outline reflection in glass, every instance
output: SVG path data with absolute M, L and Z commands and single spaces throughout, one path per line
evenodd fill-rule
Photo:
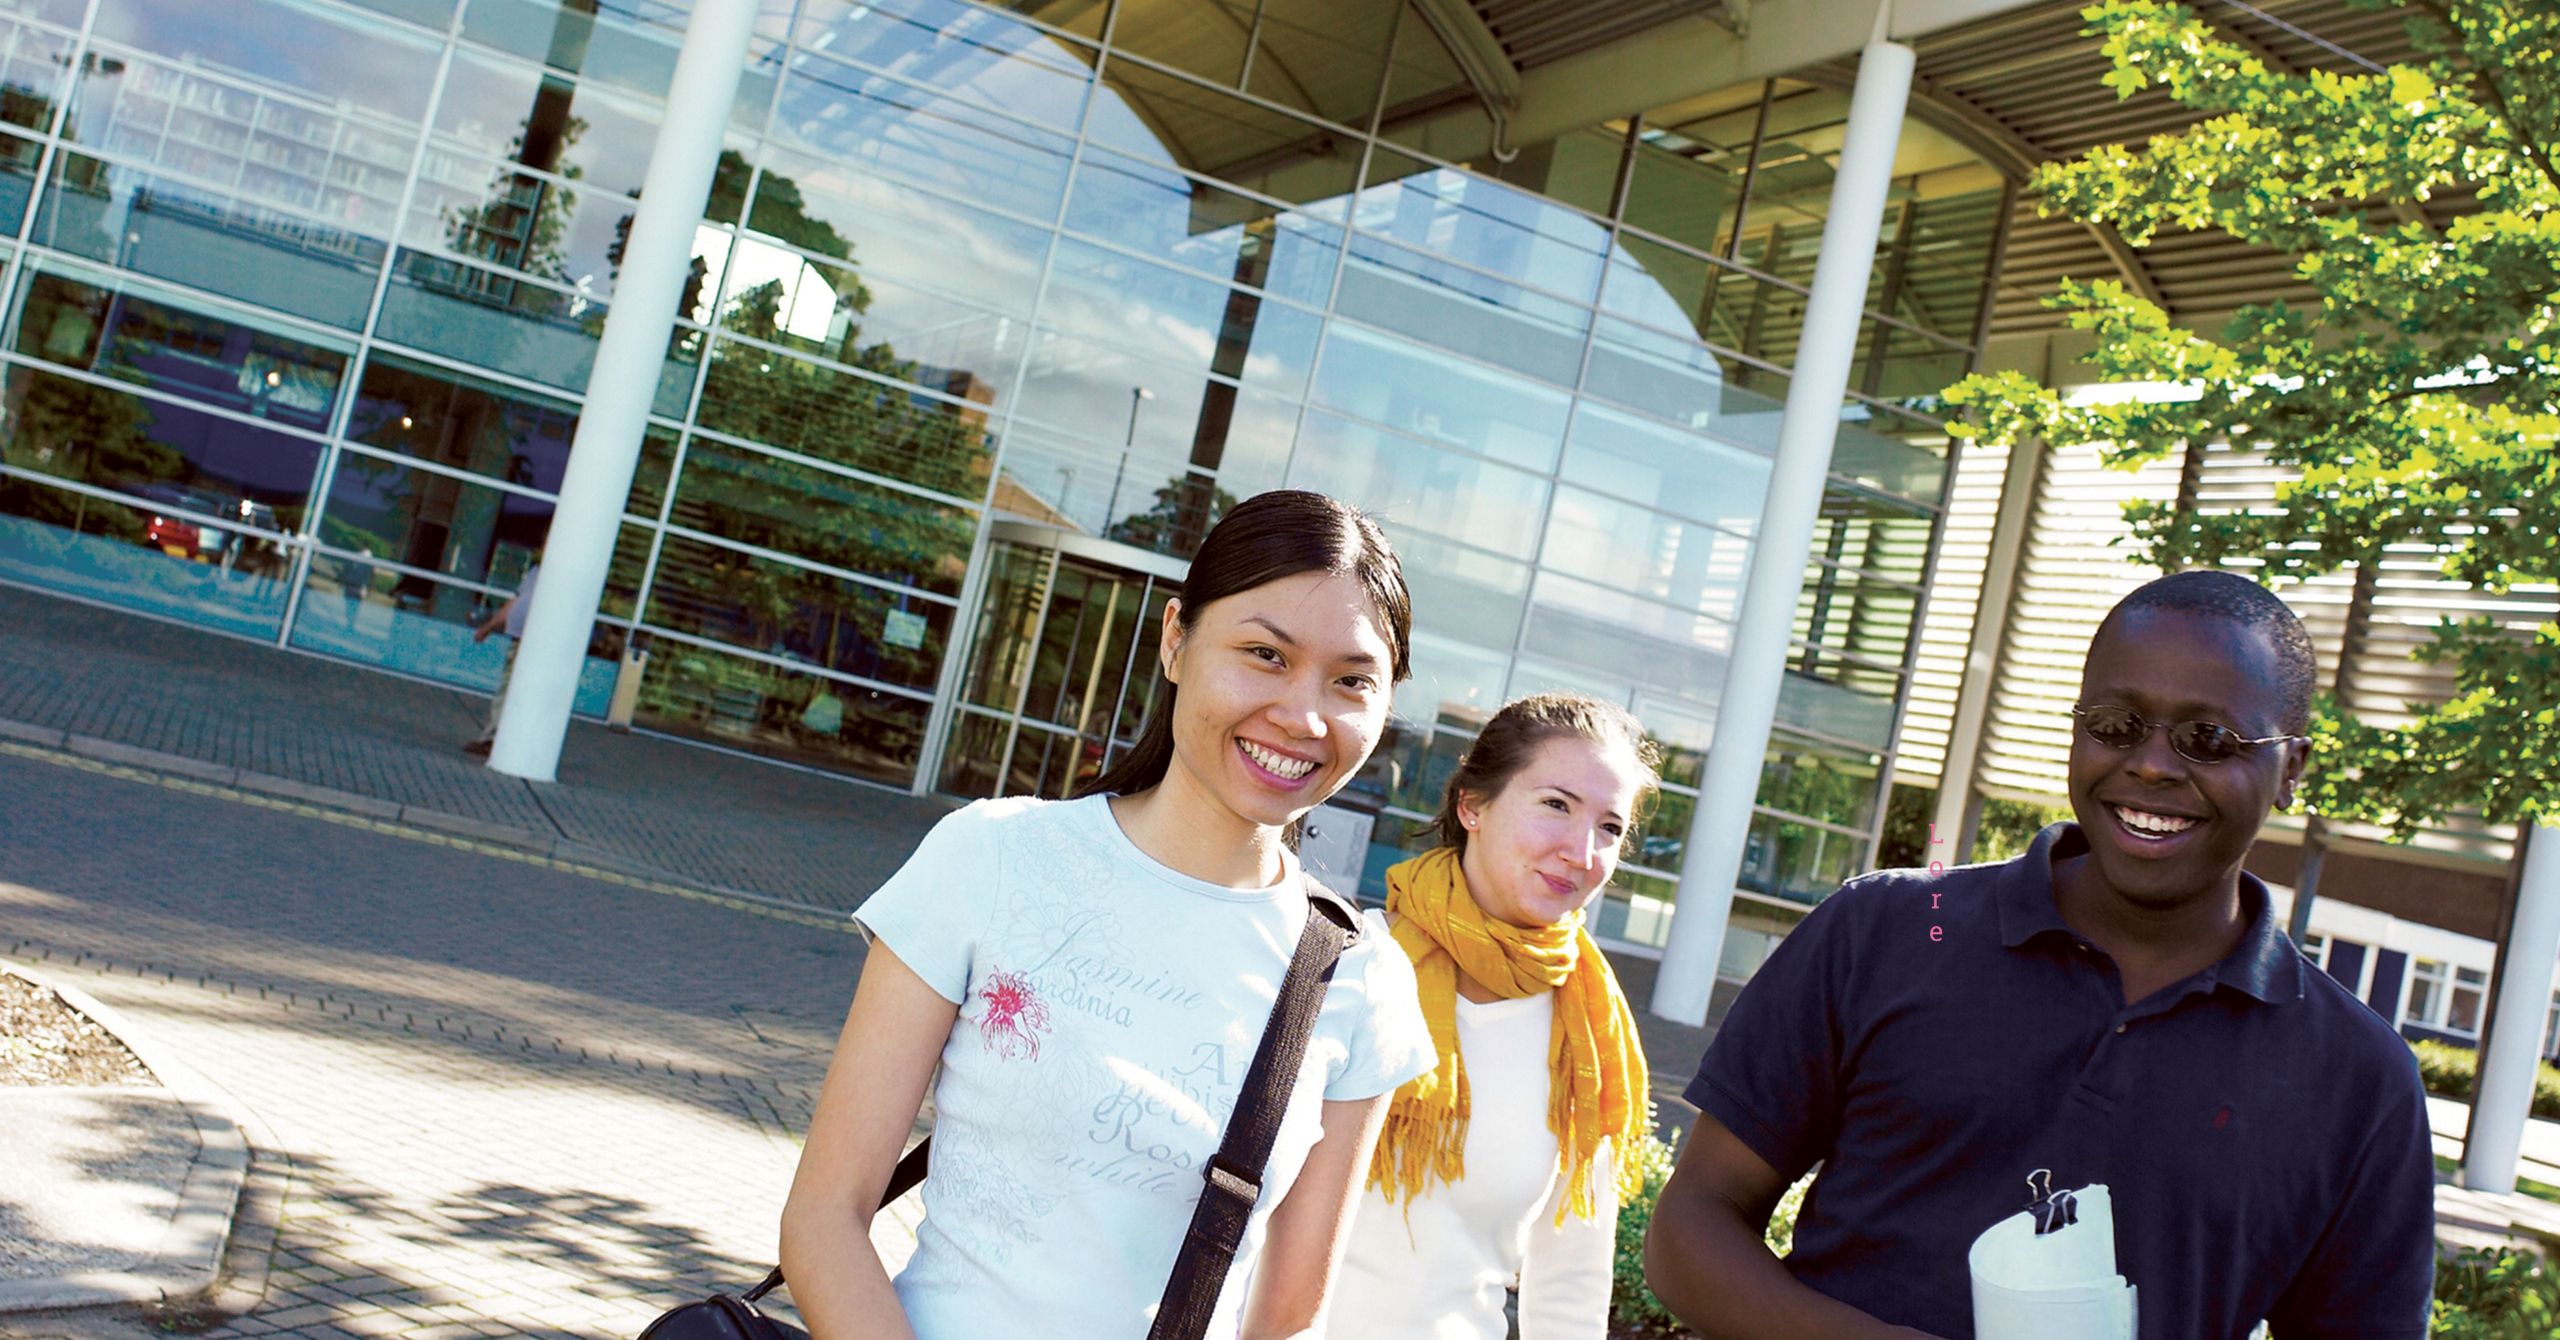
M 377 354 L 367 365 L 346 431 L 350 439 L 545 492 L 558 491 L 578 419 L 575 406 L 387 354 Z
M 573 81 L 562 73 L 485 57 L 466 48 L 456 50 L 438 106 L 435 127 L 438 136 L 482 157 L 510 159 L 575 181 L 594 192 L 636 195 L 658 130 L 659 112 L 646 104 Z M 573 21 L 578 11 L 564 5 L 557 16 Z
M 1153 645 L 1153 628 L 1145 622 L 1151 583 L 1141 575 L 1100 568 L 1073 560 L 1062 560 L 1056 569 L 1021 711 L 1026 719 L 1061 726 L 1091 739 L 1098 756 L 1104 731 L 1120 716 L 1122 688 L 1132 669 L 1152 673 L 1152 667 L 1132 659 Z M 1160 617 L 1163 602 L 1153 605 Z
M 809 0 L 801 6 L 796 32 L 799 47 L 926 84 L 950 96 L 970 99 L 1020 118 L 1065 130 L 1077 126 L 1095 54 L 1091 49 L 984 7 L 950 0 Z
M 519 164 L 502 164 L 439 150 L 428 153 L 421 166 L 417 192 L 402 233 L 402 241 L 489 263 L 568 286 L 567 315 L 581 317 L 590 305 L 611 299 L 621 248 L 637 203 L 629 197 L 541 173 Z
M 1783 414 L 1784 379 L 1719 356 L 1697 343 L 1602 316 L 1584 384 L 1584 395 L 1773 455 Z M 1747 382 L 1763 389 L 1744 389 Z
M 600 611 L 610 616 L 627 619 L 634 617 L 643 575 L 649 560 L 653 531 L 627 523 L 618 528 L 616 544 L 599 604 Z
M 1539 565 L 1621 591 L 1728 620 L 1738 617 L 1740 591 L 1751 549 L 1750 541 L 1722 530 L 1676 520 L 1646 509 L 1573 488 L 1562 487 L 1549 516 Z
M 1362 190 L 1354 220 L 1360 229 L 1568 299 L 1587 302 L 1595 298 L 1609 237 L 1605 223 L 1498 182 L 1382 152 L 1372 162 L 1369 185 Z
M 1561 468 L 1562 479 L 1745 536 L 1756 531 L 1772 463 L 1768 457 L 1585 402 L 1578 410 Z
M 345 109 L 376 121 L 413 128 L 425 112 L 437 70 L 439 42 L 341 12 L 273 0 L 232 0 L 216 6 L 157 0 L 100 0 L 94 22 L 94 38 L 170 59 L 170 65 L 135 60 L 99 60 L 84 66 L 81 139 L 123 148 L 117 128 L 138 127 L 219 154 L 291 162 L 303 145 L 337 145 L 336 118 L 302 109 L 295 101 Z M 200 71 L 236 71 L 268 89 L 291 91 L 298 99 L 215 80 Z M 255 155 L 244 155 L 254 139 L 274 146 Z M 230 180 L 231 173 L 197 172 L 217 180 Z
M 699 413 L 702 426 L 972 500 L 984 490 L 992 449 L 985 407 L 994 392 L 966 369 L 942 371 L 947 401 L 725 339 L 714 342 Z M 907 380 L 920 380 L 930 370 L 902 363 Z
M 1967 330 L 1938 339 L 1869 317 L 1863 322 L 1859 359 L 1852 373 L 1850 386 L 1864 395 L 1900 402 L 1934 404 L 1936 394 L 1965 375 L 1970 357 L 1969 347 L 1946 343 L 1967 338 Z M 1887 285 L 1888 295 L 1902 292 L 1900 285 Z
M 1760 806 L 1862 831 L 1872 824 L 1882 759 L 1878 753 L 1811 740 L 1781 731 L 1772 736 L 1754 802 Z
M 1809 904 L 1824 900 L 1841 884 L 1864 869 L 1869 840 L 1806 824 L 1793 823 L 1770 815 L 1756 815 L 1751 824 L 1737 886 L 1763 895 Z
M 1621 866 L 1602 898 L 1592 917 L 1592 934 L 1599 939 L 1660 948 L 1668 943 L 1670 919 L 1677 892 L 1677 881 Z
M 949 739 L 944 748 L 942 776 L 936 789 L 945 794 L 970 799 L 992 799 L 997 793 L 1006 739 L 1012 730 L 1010 718 L 964 710 L 954 715 Z
M 1375 507 L 1380 519 L 1404 529 L 1443 537 L 1496 553 L 1532 558 L 1548 488 L 1543 479 L 1326 414 L 1309 414 L 1290 475 L 1293 486 L 1322 490 Z
M 660 731 L 819 768 L 849 772 L 903 788 L 913 779 L 929 703 L 671 639 L 661 639 L 654 649 L 640 691 L 636 723 Z
M 1532 570 L 1524 563 L 1403 527 L 1392 520 L 1380 521 L 1402 560 L 1418 627 L 1432 628 L 1451 635 L 1508 645 L 1516 634 L 1523 614 Z M 1498 674 L 1486 682 L 1499 685 Z
M 1619 590 L 1542 570 L 1533 587 L 1523 650 L 1559 665 L 1599 673 L 1608 678 L 1704 704 L 1718 699 L 1727 668 L 1733 629 L 1711 609 L 1680 608 L 1659 604 Z M 1516 681 L 1511 692 L 1526 691 Z
M 1818 672 L 1825 656 L 1835 654 L 1876 665 L 1899 665 L 1913 631 L 1920 600 L 1918 588 L 1823 563 L 1818 557 L 1809 564 L 1795 614 L 1794 636 L 1801 645 L 1792 655 L 1806 669 Z
M 1123 254 L 1070 240 L 1061 242 L 1042 314 L 1042 326 L 1109 341 L 1166 363 L 1263 385 L 1287 395 L 1301 392 L 1314 359 L 1321 321 L 1315 313 L 1267 300 L 1256 294 L 1146 263 Z M 1259 274 L 1246 274 L 1239 279 L 1249 283 Z
M 1637 830 L 1631 837 L 1624 859 L 1629 863 L 1664 871 L 1678 872 L 1685 850 L 1685 840 L 1697 806 L 1694 793 L 1666 789 L 1658 791 Z
M 542 285 L 504 272 L 403 248 L 397 251 L 376 330 L 381 336 L 479 365 L 504 368 L 516 375 L 573 391 L 582 390 L 589 378 L 606 308 L 569 290 Z
M 1541 472 L 1553 467 L 1570 402 L 1567 394 L 1338 322 L 1329 331 L 1312 398 L 1322 405 L 1425 439 L 1473 451 L 1502 462 Z
M 72 153 L 60 154 L 32 233 L 37 243 L 223 295 L 253 301 L 349 329 L 361 327 L 388 246 L 377 238 L 285 210 Z M 394 211 L 350 200 L 342 216 L 387 231 Z
M 681 37 L 683 10 L 663 3 L 606 3 L 593 8 L 557 0 L 476 0 L 467 7 L 461 31 L 467 39 L 561 70 L 652 97 L 663 96 L 670 82 Z M 734 121 L 743 121 L 762 111 L 770 89 L 769 76 L 755 68 L 742 77 Z
M 181 549 L 231 567 L 251 552 L 240 549 L 248 532 L 289 533 L 299 528 L 321 446 L 315 441 L 271 431 L 178 404 L 145 398 L 77 379 L 26 368 L 12 368 L 7 379 L 5 461 L 14 469 L 141 498 L 199 519 L 170 524 L 197 532 L 192 540 L 153 539 L 148 516 L 109 534 L 148 547 Z M 96 528 L 83 518 L 85 495 L 46 491 L 29 516 L 74 530 Z
M 285 335 L 264 323 L 211 315 L 137 292 L 121 292 L 38 271 L 29 272 L 16 348 L 22 353 L 196 401 L 313 431 L 324 429 L 348 360 L 346 354 Z
M 974 659 L 962 691 L 965 701 L 1009 713 L 1015 710 L 1030 670 L 1038 621 L 1046 599 L 1049 558 L 1048 552 L 1000 540 L 990 545 L 988 582 L 972 644 Z
M 666 486 L 674 465 L 676 438 L 673 431 L 652 425 L 645 433 L 630 492 L 626 500 L 625 514 L 656 520 L 662 508 Z
M 1944 429 L 1917 419 L 1860 403 L 1844 406 L 1830 466 L 1832 475 L 1930 506 L 1938 502 L 1946 482 L 1949 441 Z
M 725 261 L 727 293 L 722 310 L 723 325 L 757 339 L 889 376 L 920 378 L 925 385 L 948 386 L 956 371 L 967 370 L 972 391 L 962 393 L 999 407 L 1009 393 L 1028 329 L 1026 322 L 927 290 L 871 277 L 850 266 L 830 264 L 773 243 L 753 231 L 732 241 L 724 231 L 705 227 L 697 238 L 698 269 L 706 278 Z M 823 246 L 833 255 L 846 255 L 851 248 L 824 225 L 811 222 L 792 231 L 803 246 Z M 772 191 L 760 195 L 758 228 L 771 227 Z
M 1827 649 L 1798 647 L 1791 655 L 1791 665 L 1781 682 L 1776 719 L 1779 724 L 1812 733 L 1884 748 L 1891 740 L 1900 675 L 1891 668 L 1848 658 Z
M 547 500 L 483 485 L 354 450 L 340 452 L 319 537 L 325 544 L 353 553 L 367 553 L 417 570 L 510 588 L 531 563 L 543 542 L 554 506 Z M 477 594 L 410 573 L 397 578 L 387 594 L 395 605 L 449 621 L 462 620 Z
M 937 676 L 953 608 L 760 556 L 671 535 L 662 544 L 645 620 L 653 625 L 880 682 L 929 690 Z
M 974 513 L 797 463 L 698 438 L 690 445 L 670 520 L 676 525 L 945 595 L 958 595 L 975 529 Z
M 1700 784 L 1705 756 L 1713 734 L 1713 712 L 1700 706 L 1647 693 L 1637 695 L 1631 706 L 1662 756 L 1659 775 L 1667 785 L 1694 789 Z
M 1412 677 L 1395 689 L 1393 712 L 1397 719 L 1427 725 L 1454 712 L 1472 714 L 1478 719 L 1486 718 L 1504 701 L 1502 689 L 1510 658 L 1507 654 L 1416 627 L 1411 640 Z M 1453 624 L 1460 632 L 1488 640 L 1500 640 L 1501 630 Z M 1411 553 L 1399 544 L 1410 581 L 1414 568 Z M 1425 608 L 1416 601 L 1418 618 Z
M 1067 215 L 1068 227 L 1128 249 L 1163 258 L 1215 278 L 1256 287 L 1310 306 L 1322 307 L 1331 290 L 1341 230 L 1306 213 L 1277 206 L 1182 174 L 1173 168 L 1091 148 L 1078 168 Z
M 495 691 L 507 667 L 511 643 L 504 636 L 475 641 L 473 629 L 505 603 L 522 570 L 509 573 L 499 592 L 483 592 L 441 583 L 420 574 L 389 571 L 373 561 L 377 556 L 360 549 L 350 554 L 316 554 L 292 631 L 291 645 L 483 693 Z M 604 715 L 620 656 L 622 630 L 599 624 L 592 634 L 573 700 L 573 711 L 590 717 Z
M 815 241 L 814 225 L 824 225 L 827 236 L 842 240 L 864 269 L 932 287 L 991 311 L 1025 318 L 1031 310 L 1051 238 L 1046 229 L 989 212 L 821 157 L 767 146 L 753 228 L 822 255 L 836 254 L 829 245 Z M 785 225 L 795 218 L 814 221 L 810 234 Z
M 251 515 L 240 517 L 241 501 L 227 492 L 163 483 L 136 484 L 109 497 L 46 485 L 39 465 L 27 475 L 0 475 L 0 579 L 245 636 L 273 639 L 285 609 L 292 554 L 285 538 L 274 532 L 273 512 L 253 503 Z M 23 434 L 10 438 L 7 462 L 22 468 L 41 452 L 23 451 Z
M 1053 217 L 1072 153 L 1072 139 L 1057 130 L 997 115 L 925 88 L 803 52 L 793 62 L 775 109 L 774 130 L 781 141 L 844 168 L 849 166 L 940 190 L 972 202 L 1042 220 Z
M 1578 373 L 1588 312 L 1575 304 L 1363 235 L 1354 235 L 1351 261 L 1344 267 L 1336 308 L 1339 313 L 1478 359 L 1562 385 L 1572 385 Z

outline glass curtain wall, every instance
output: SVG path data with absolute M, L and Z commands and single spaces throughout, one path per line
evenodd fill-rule
M 1613 937 L 1659 942 L 1751 550 L 1845 100 L 1784 81 L 1514 147 L 1422 20 L 1388 0 L 764 1 L 600 617 L 581 710 L 601 712 L 623 652 L 646 646 L 638 725 L 902 786 L 1014 790 L 960 707 L 980 673 L 964 643 L 1027 560 L 990 539 L 1005 518 L 1184 558 L 1228 505 L 1274 486 L 1317 487 L 1375 511 L 1402 551 L 1417 600 L 1416 680 L 1399 694 L 1371 878 L 1405 848 L 1475 726 L 1509 695 L 1571 687 L 1630 704 L 1668 749 L 1670 785 L 1603 917 Z M 8 238 L 0 578 L 474 689 L 493 685 L 504 653 L 469 634 L 538 557 L 685 17 L 676 4 L 518 0 L 26 0 L 0 5 L 0 222 Z M 2000 191 L 1982 167 L 1913 129 L 1891 208 L 1745 879 L 1779 918 L 1867 860 L 1948 464 L 1933 397 L 1967 362 Z M 1103 609 L 1145 611 L 1160 594 L 1144 582 Z

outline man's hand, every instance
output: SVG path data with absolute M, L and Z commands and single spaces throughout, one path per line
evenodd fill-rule
M 1668 1308 L 1706 1340 L 1931 1340 L 1923 1332 L 1887 1324 L 1797 1282 L 1765 1244 L 1762 1236 L 1772 1211 L 1790 1181 L 1712 1117 L 1701 1115 L 1655 1208 L 1645 1246 L 1646 1281 Z

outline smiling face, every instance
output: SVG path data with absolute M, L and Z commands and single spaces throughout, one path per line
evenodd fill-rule
M 2138 905 L 2163 909 L 2228 890 L 2270 807 L 2289 802 L 2307 756 L 2308 743 L 2298 739 L 2252 746 L 2222 763 L 2194 763 L 2171 748 L 2167 726 L 2184 721 L 2211 722 L 2252 738 L 2282 734 L 2283 694 L 2276 650 L 2263 632 L 2228 619 L 2168 610 L 2129 609 L 2094 640 L 2085 663 L 2080 703 L 2127 707 L 2156 725 L 2149 737 L 2131 749 L 2114 749 L 2075 727 L 2069 764 L 2069 794 L 2091 852 L 2091 865 L 2107 890 Z
M 1166 611 L 1162 659 L 1166 677 L 1178 686 L 1173 721 L 1175 756 L 1166 780 L 1204 803 L 1252 825 L 1278 828 L 1320 803 L 1361 768 L 1382 734 L 1389 707 L 1392 653 L 1379 612 L 1357 577 L 1313 571 L 1252 588 L 1203 606 L 1188 632 L 1181 627 L 1179 601 Z
M 1629 749 L 1561 735 L 1542 742 L 1498 794 L 1489 799 L 1460 795 L 1456 809 L 1468 836 L 1461 863 L 1470 895 L 1489 917 L 1521 927 L 1554 925 L 1579 909 L 1613 876 L 1646 774 Z

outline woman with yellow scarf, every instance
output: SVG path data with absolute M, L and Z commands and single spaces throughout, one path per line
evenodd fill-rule
M 1643 1137 L 1651 1118 L 1646 1065 L 1628 1003 L 1584 926 L 1586 905 L 1610 878 L 1655 782 L 1656 753 L 1625 709 L 1581 695 L 1543 694 L 1510 703 L 1485 725 L 1449 782 L 1436 824 L 1442 845 L 1387 872 L 1390 934 L 1411 958 L 1439 1064 L 1397 1091 L 1378 1142 L 1329 1315 L 1331 1340 L 1504 1340 L 1506 1290 L 1516 1288 L 1522 1340 L 1600 1340 L 1606 1329 L 1620 1183 L 1619 1142 Z

